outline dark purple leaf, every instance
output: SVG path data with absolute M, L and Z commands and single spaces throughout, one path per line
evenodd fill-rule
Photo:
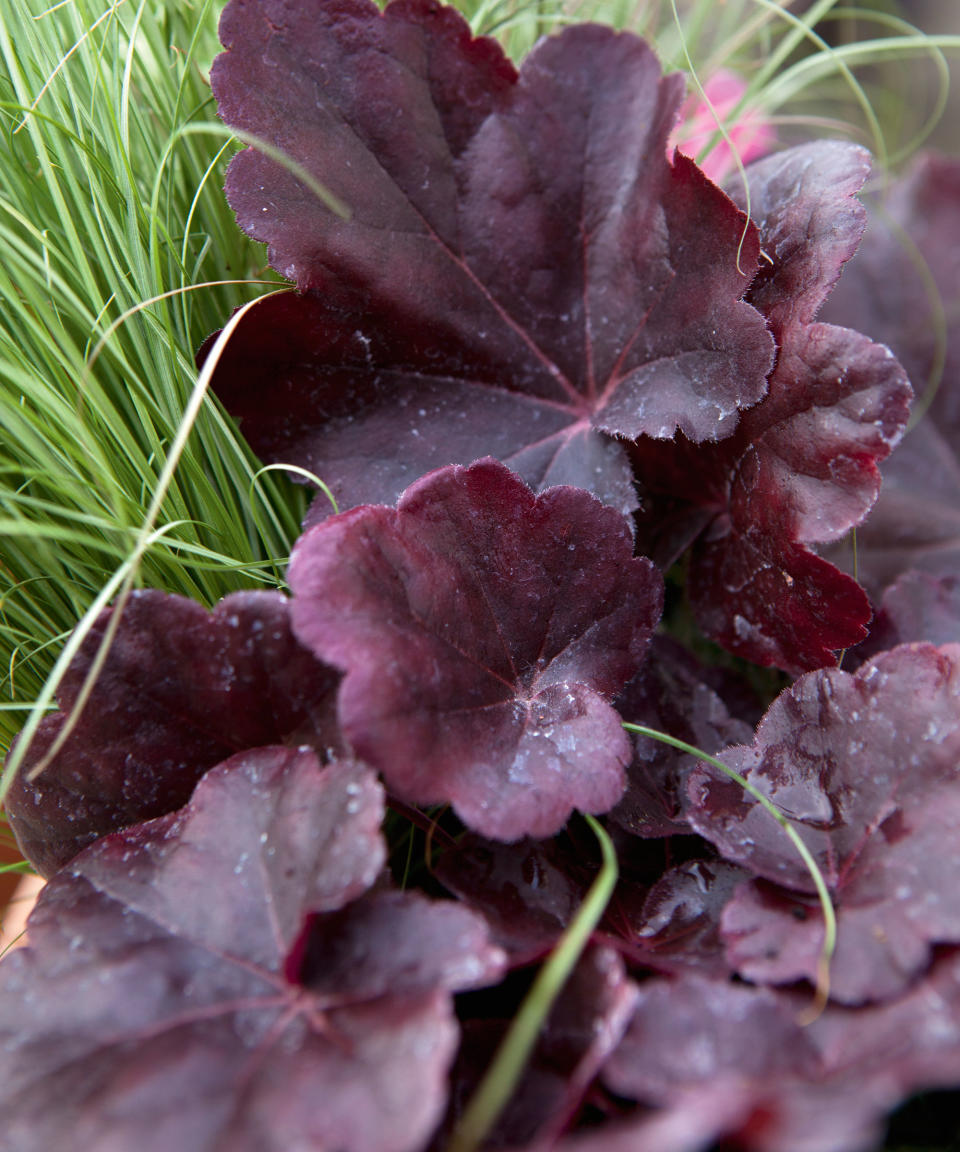
M 626 721 L 659 730 L 710 753 L 751 738 L 752 727 L 731 717 L 723 701 L 704 679 L 709 674 L 689 651 L 665 635 L 656 635 L 653 640 L 648 661 L 616 700 L 617 709 Z M 635 754 L 627 770 L 628 784 L 626 794 L 610 814 L 611 821 L 637 836 L 652 837 L 689 834 L 690 828 L 682 816 L 685 803 L 685 776 L 693 760 L 670 745 L 642 736 L 634 736 Z
M 923 417 L 883 467 L 884 487 L 878 504 L 858 533 L 858 563 L 862 581 L 878 601 L 886 588 L 908 569 L 921 569 L 937 576 L 960 577 L 960 323 L 960 160 L 924 154 L 904 178 L 891 184 L 875 207 L 862 248 L 846 270 L 824 313 L 833 321 L 850 324 L 888 344 L 908 369 L 918 397 L 917 416 Z M 853 561 L 850 547 L 833 551 L 837 563 L 849 568 Z
M 78 1147 L 197 1151 L 284 1152 L 295 1146 L 361 1152 L 402 1152 L 422 1148 L 445 1106 L 447 1069 L 457 1042 L 449 992 L 498 976 L 502 956 L 485 942 L 481 925 L 465 910 L 388 892 L 364 896 L 384 862 L 382 790 L 369 770 L 346 762 L 321 768 L 314 753 L 275 747 L 242 754 L 205 775 L 185 809 L 100 839 L 50 882 L 29 924 L 31 947 L 8 959 L 0 973 L 0 1020 L 4 1141 L 11 1150 Z M 378 974 L 369 962 L 333 987 L 291 980 L 287 969 L 306 922 L 319 942 L 334 924 L 337 948 L 370 949 L 386 967 Z M 383 947 L 389 935 L 398 954 Z
M 355 753 L 382 773 L 390 791 L 413 804 L 450 803 L 469 828 L 496 840 L 552 836 L 573 810 L 606 811 L 621 795 L 631 746 L 609 701 L 641 664 L 662 607 L 662 581 L 650 561 L 632 558 L 632 541 L 624 518 L 578 489 L 556 487 L 537 497 L 502 465 L 489 459 L 467 468 L 442 468 L 409 488 L 395 510 L 379 506 L 354 509 L 312 529 L 297 542 L 290 567 L 294 627 L 301 642 L 347 673 L 337 698 L 340 724 Z
M 594 875 L 576 856 L 557 841 L 521 841 L 515 844 L 496 843 L 468 833 L 438 859 L 433 870 L 436 878 L 468 905 L 482 913 L 489 925 L 492 938 L 507 951 L 513 963 L 525 963 L 545 955 L 557 942 L 581 902 Z
M 952 576 L 937 577 L 924 571 L 908 569 L 885 590 L 866 641 L 847 654 L 844 663 L 848 671 L 879 653 L 905 643 L 922 642 L 937 645 L 960 643 L 960 578 Z
M 720 860 L 693 860 L 667 870 L 649 892 L 640 914 L 629 925 L 629 939 L 634 949 L 628 954 L 633 961 L 663 971 L 695 970 L 705 975 L 721 977 L 731 973 L 732 968 L 724 953 L 724 944 L 720 934 L 721 914 L 737 887 L 752 876 L 748 871 Z
M 322 1002 L 372 1001 L 386 995 L 416 995 L 441 987 L 457 991 L 487 982 L 493 971 L 492 957 L 500 953 L 491 947 L 486 922 L 460 903 L 431 901 L 417 892 L 383 891 L 371 894 L 336 913 L 311 917 L 306 926 L 307 937 L 298 979 Z
M 755 662 L 799 673 L 831 662 L 835 651 L 863 640 L 871 614 L 870 603 L 856 583 L 810 550 L 810 546 L 837 540 L 865 517 L 880 490 L 878 465 L 898 441 L 907 420 L 910 389 L 902 369 L 886 348 L 851 330 L 810 321 L 854 246 L 863 213 L 853 196 L 865 174 L 863 150 L 844 144 L 793 149 L 748 169 L 762 245 L 773 263 L 761 272 L 749 296 L 769 318 L 780 345 L 767 396 L 745 415 L 733 436 L 717 445 L 640 443 L 633 454 L 645 508 L 637 527 L 641 549 L 650 538 L 669 560 L 700 531 L 691 559 L 688 590 L 702 628 L 729 650 Z M 689 527 L 686 538 L 662 529 L 663 516 L 677 517 L 679 502 L 708 513 L 708 526 L 690 512 L 679 516 Z
M 483 1146 L 487 1149 L 514 1148 L 517 1144 L 551 1147 L 578 1109 L 597 1072 L 621 1040 L 636 999 L 636 990 L 615 950 L 604 946 L 590 947 L 578 963 L 541 1028 L 534 1051 L 506 1107 Z M 451 1128 L 483 1076 L 511 1020 L 507 1018 L 491 1019 L 488 1012 L 463 1020 L 464 1040 L 452 1074 L 451 1109 L 433 1147 L 439 1150 L 447 1147 L 446 1128 Z
M 872 213 L 862 247 L 845 271 L 823 314 L 832 322 L 853 327 L 890 346 L 907 370 L 919 398 L 925 396 L 929 385 L 937 389 L 932 409 L 937 425 L 956 446 L 960 428 L 960 329 L 957 324 L 960 301 L 960 159 L 923 152 L 905 177 L 888 185 Z
M 640 986 L 635 1012 L 623 1042 L 604 1067 L 603 1079 L 616 1094 L 655 1105 L 669 1099 L 675 1088 L 703 1084 L 725 1077 L 761 1081 L 792 1075 L 810 1076 L 817 1070 L 817 1054 L 784 1001 L 767 991 L 689 975 L 673 980 L 649 980 Z
M 624 512 L 635 507 L 626 457 L 607 435 L 671 437 L 678 428 L 695 441 L 715 440 L 732 432 L 740 410 L 764 395 L 773 342 L 759 314 L 740 300 L 758 264 L 756 235 L 730 201 L 683 155 L 668 163 L 665 150 L 684 88 L 679 75 L 663 78 L 651 49 L 632 35 L 582 25 L 545 40 L 528 57 L 519 76 L 490 40 L 473 40 L 459 15 L 424 0 L 399 0 L 381 14 L 373 4 L 344 0 L 244 2 L 226 8 L 220 31 L 226 50 L 213 65 L 212 84 L 225 122 L 265 139 L 301 164 L 351 209 L 343 221 L 284 168 L 250 148 L 233 159 L 226 188 L 242 228 L 270 245 L 271 262 L 305 294 L 264 301 L 243 319 L 214 375 L 214 387 L 262 457 L 305 465 L 328 480 L 343 508 L 367 501 L 391 503 L 405 486 L 428 469 L 493 453 L 538 489 L 561 483 L 585 487 Z
M 960 953 L 954 947 L 936 959 L 929 973 L 903 996 L 879 1005 L 866 1008 L 831 1007 L 806 1031 L 818 1052 L 827 1075 L 848 1077 L 870 1085 L 873 1095 L 885 1094 L 887 1109 L 918 1090 L 960 1087 Z
M 906 571 L 921 570 L 936 576 L 955 577 L 960 571 L 960 459 L 957 448 L 960 436 L 951 441 L 933 418 L 926 418 L 910 431 L 883 467 L 883 488 L 880 498 L 864 524 L 857 529 L 856 558 L 858 577 L 876 600 L 882 599 L 884 591 Z M 848 540 L 826 550 L 832 560 L 846 569 L 852 569 L 855 551 Z
M 454 243 L 458 229 L 455 166 L 487 118 L 510 107 L 518 73 L 493 39 L 472 37 L 468 24 L 453 8 L 411 0 L 390 5 L 384 13 L 363 0 L 256 0 L 226 5 L 218 29 L 225 51 L 215 60 L 210 79 L 221 116 L 229 125 L 268 140 L 348 205 L 350 220 L 339 219 L 295 176 L 251 147 L 233 160 L 226 189 L 244 230 L 269 244 L 272 266 L 301 288 L 330 289 L 331 282 L 348 271 L 346 290 L 369 277 L 372 285 L 398 283 L 406 258 L 430 267 L 441 263 L 432 246 Z
M 746 190 L 739 176 L 732 177 L 727 190 L 738 205 L 749 212 L 760 232 L 763 257 L 748 297 L 767 318 L 778 337 L 795 324 L 811 324 L 859 244 L 866 220 L 865 210 L 857 197 L 871 169 L 869 153 L 859 146 L 839 141 L 817 141 L 791 148 L 759 160 L 746 168 Z
M 654 980 L 641 985 L 636 1012 L 623 1042 L 602 1071 L 605 1082 L 617 1094 L 661 1109 L 622 1126 L 619 1144 L 615 1127 L 609 1148 L 645 1152 L 682 1152 L 708 1148 L 726 1137 L 731 1146 L 751 1152 L 795 1152 L 812 1147 L 821 1152 L 849 1152 L 870 1146 L 869 1138 L 878 1135 L 876 1102 L 843 1086 L 819 1083 L 821 1069 L 818 1051 L 788 1005 L 766 990 L 689 976 L 672 982 Z M 570 1141 L 571 1152 L 587 1152 L 603 1146 Z
M 564 1152 L 690 1152 L 721 1144 L 750 1152 L 858 1152 L 881 1145 L 883 1116 L 916 1089 L 952 1084 L 960 1077 L 960 1036 L 957 1029 L 957 965 L 955 956 L 908 996 L 879 1009 L 829 1009 L 810 1027 L 800 1027 L 797 1016 L 810 1002 L 780 997 L 767 990 L 691 977 L 670 981 L 652 980 L 641 986 L 636 1011 L 623 1043 L 604 1068 L 603 1077 L 614 1093 L 658 1108 L 557 1145 Z
M 881 611 L 892 629 L 897 643 L 921 641 L 938 645 L 960 642 L 960 576 L 946 576 L 937 578 L 922 572 L 908 571 L 895 582 L 884 594 Z
M 755 745 L 728 750 L 721 758 L 770 798 L 791 819 L 823 873 L 837 909 L 838 941 L 831 967 L 831 994 L 840 1001 L 852 1003 L 897 995 L 928 964 L 931 944 L 960 941 L 960 868 L 953 850 L 960 824 L 960 788 L 955 777 L 960 748 L 960 647 L 915 645 L 882 654 L 852 675 L 834 670 L 810 673 L 776 700 L 759 728 Z M 793 894 L 754 882 L 739 889 L 722 916 L 729 959 L 750 979 L 787 983 L 803 977 L 813 980 L 823 937 L 822 919 L 812 899 L 813 883 L 796 851 L 770 815 L 737 785 L 712 769 L 698 768 L 691 776 L 689 821 L 727 857 L 792 890 Z
M 23 854 L 48 877 L 94 839 L 120 827 L 169 812 L 187 802 L 197 780 L 214 764 L 241 750 L 269 744 L 307 742 L 322 751 L 340 743 L 334 716 L 334 693 L 339 676 L 294 640 L 288 621 L 288 600 L 276 592 L 241 592 L 226 597 L 212 612 L 185 598 L 151 590 L 132 593 L 90 697 L 62 748 L 34 782 L 27 778 L 54 743 L 70 715 L 114 611 L 109 607 L 98 617 L 61 683 L 58 695 L 60 712 L 44 720 L 5 801 L 6 812 Z
M 638 527 L 639 548 L 661 538 L 660 517 L 676 515 L 678 499 L 707 510 L 710 523 L 693 546 L 687 588 L 704 632 L 737 654 L 758 663 L 797 672 L 831 663 L 835 650 L 862 641 L 872 613 L 865 594 L 852 579 L 812 552 L 808 545 L 837 538 L 865 516 L 880 486 L 876 462 L 888 453 L 906 421 L 909 390 L 901 369 L 886 350 L 847 330 L 817 324 L 792 330 L 771 380 L 771 396 L 746 415 L 736 435 L 718 446 L 696 446 L 681 440 L 672 446 L 641 442 L 633 454 L 647 510 Z

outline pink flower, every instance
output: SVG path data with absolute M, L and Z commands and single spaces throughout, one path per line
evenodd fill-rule
M 706 100 L 691 94 L 681 110 L 681 120 L 669 139 L 668 155 L 672 155 L 673 147 L 694 159 L 717 133 L 717 119 L 723 122 L 742 97 L 747 85 L 743 78 L 729 70 L 720 70 L 707 81 L 704 89 Z M 732 144 L 745 164 L 767 153 L 775 142 L 775 133 L 769 122 L 756 110 L 746 110 L 727 130 Z M 721 183 L 735 166 L 734 151 L 725 139 L 720 138 L 700 165 L 714 183 Z

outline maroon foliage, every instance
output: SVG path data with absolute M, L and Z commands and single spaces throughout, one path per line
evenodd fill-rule
M 909 994 L 880 1008 L 851 1010 L 831 1007 L 810 1026 L 801 1026 L 797 1014 L 809 1005 L 796 997 L 779 997 L 768 990 L 693 977 L 649 981 L 640 987 L 637 1007 L 624 1041 L 603 1069 L 603 1078 L 613 1091 L 657 1110 L 642 1110 L 630 1121 L 605 1126 L 597 1135 L 561 1142 L 562 1152 L 694 1152 L 719 1143 L 749 1152 L 847 1152 L 880 1146 L 883 1114 L 914 1091 L 953 1082 L 960 1071 L 958 965 L 956 954 L 939 962 L 930 977 Z
M 438 860 L 434 868 L 435 876 L 462 901 L 483 914 L 489 925 L 492 937 L 509 953 L 512 963 L 525 963 L 543 956 L 557 943 L 584 896 L 593 877 L 570 849 L 558 840 L 544 841 L 523 840 L 513 844 L 492 842 L 468 833 Z
M 789 149 L 752 163 L 747 170 L 746 189 L 737 176 L 730 179 L 730 196 L 749 214 L 759 229 L 764 256 L 750 291 L 750 299 L 769 320 L 779 339 L 793 326 L 812 323 L 840 276 L 842 268 L 858 248 L 867 215 L 856 197 L 870 171 L 870 157 L 864 149 L 839 141 L 818 141 Z
M 508 1104 L 484 1144 L 486 1149 L 550 1148 L 577 1111 L 597 1072 L 620 1042 L 629 1020 L 637 995 L 636 985 L 628 979 L 623 963 L 611 948 L 593 945 L 582 956 L 539 1031 L 536 1046 Z M 471 1016 L 468 1009 L 463 1024 L 464 1038 L 453 1076 L 456 1088 L 446 1126 L 431 1148 L 439 1152 L 447 1147 L 445 1128 L 453 1124 L 489 1064 L 517 1006 L 504 1003 L 505 1017 L 490 1013 L 486 1004 L 482 1014 Z
M 702 628 L 728 649 L 755 662 L 798 672 L 830 663 L 834 650 L 863 640 L 872 611 L 857 584 L 809 550 L 809 545 L 838 539 L 867 514 L 879 491 L 879 465 L 897 441 L 907 420 L 910 389 L 903 372 L 887 349 L 848 329 L 812 322 L 814 313 L 832 287 L 862 228 L 863 212 L 853 195 L 866 173 L 863 150 L 849 145 L 820 144 L 794 149 L 749 167 L 751 207 L 769 263 L 760 273 L 748 296 L 769 319 L 780 349 L 767 396 L 744 416 L 734 436 L 716 446 L 638 444 L 633 460 L 646 498 L 638 538 L 674 552 L 701 533 L 692 555 L 689 589 Z M 661 517 L 679 513 L 690 526 L 687 538 L 663 531 Z M 681 510 L 684 503 L 698 507 L 700 516 Z
M 626 721 L 664 732 L 709 753 L 752 738 L 752 726 L 732 717 L 722 699 L 705 680 L 709 673 L 688 650 L 666 636 L 655 635 L 649 657 L 641 670 L 619 696 L 615 704 Z M 686 773 L 694 762 L 691 757 L 662 742 L 639 735 L 634 737 L 635 755 L 627 770 L 628 784 L 625 795 L 611 813 L 611 821 L 637 836 L 652 837 L 689 833 L 690 829 L 684 818 Z
M 863 581 L 875 597 L 911 567 L 949 578 L 960 575 L 960 324 L 960 160 L 925 153 L 902 179 L 892 183 L 872 214 L 862 248 L 852 260 L 826 310 L 829 319 L 854 326 L 889 345 L 909 371 L 918 399 L 916 416 L 921 420 L 883 467 L 884 487 L 879 503 L 858 534 L 858 561 Z M 852 555 L 849 549 L 837 553 L 837 562 L 849 567 Z
M 61 711 L 43 721 L 5 800 L 6 813 L 24 854 L 43 875 L 51 875 L 91 841 L 117 828 L 169 812 L 185 803 L 203 772 L 238 751 L 267 744 L 308 742 L 322 751 L 339 743 L 333 711 L 337 674 L 297 643 L 289 628 L 287 599 L 274 592 L 245 592 L 228 595 L 212 612 L 185 598 L 151 590 L 131 594 L 91 694 L 62 747 L 34 781 L 28 777 L 54 745 L 69 718 L 116 608 L 108 608 L 98 617 L 61 682 L 57 698 Z
M 727 976 L 735 969 L 726 956 L 720 930 L 721 914 L 739 885 L 751 878 L 751 872 L 721 860 L 690 860 L 669 870 L 651 887 L 639 915 L 629 919 L 627 938 L 633 947 L 630 956 L 633 961 L 661 971 L 695 970 L 702 974 L 719 977 Z
M 4 1140 L 11 1150 L 80 1146 L 194 1152 L 225 1148 L 248 1152 L 307 1146 L 366 1152 L 401 1152 L 421 1148 L 445 1106 L 445 1073 L 457 1043 L 448 990 L 476 985 L 499 975 L 501 956 L 485 942 L 482 925 L 467 911 L 395 892 L 363 897 L 384 861 L 382 792 L 369 770 L 345 763 L 321 768 L 314 754 L 272 747 L 245 754 L 205 775 L 186 809 L 102 839 L 50 882 L 30 922 L 31 948 L 13 957 L 0 974 Z M 326 943 L 326 929 L 348 920 L 332 968 L 343 980 L 294 976 L 292 960 L 308 930 L 307 954 Z M 343 947 L 377 959 L 347 965 Z M 399 931 L 406 939 L 400 953 L 383 945 Z
M 390 791 L 418 805 L 450 802 L 467 826 L 491 838 L 507 840 L 555 834 L 574 808 L 596 813 L 610 808 L 622 794 L 630 744 L 609 701 L 641 664 L 662 607 L 662 581 L 649 561 L 633 558 L 629 531 L 623 518 L 582 491 L 563 487 L 535 496 L 501 464 L 484 460 L 470 467 L 440 469 L 407 490 L 396 508 L 356 508 L 310 530 L 296 545 L 290 567 L 294 627 L 301 642 L 347 673 L 337 698 L 340 726 L 356 753 L 382 773 Z
M 931 402 L 938 426 L 952 437 L 960 432 L 960 335 L 956 324 L 960 293 L 960 159 L 923 152 L 903 178 L 884 185 L 884 194 L 872 212 L 862 247 L 848 267 L 823 313 L 833 323 L 846 324 L 890 346 L 908 372 L 918 396 L 930 401 L 929 386 L 936 390 Z
M 664 151 L 683 91 L 679 76 L 664 78 L 650 49 L 635 37 L 591 25 L 572 28 L 536 47 L 518 75 L 490 40 L 473 40 L 460 16 L 420 0 L 399 0 L 381 14 L 370 2 L 260 0 L 227 6 L 220 29 L 227 50 L 215 63 L 211 80 L 225 122 L 265 139 L 303 166 L 349 207 L 349 219 L 337 218 L 292 173 L 250 148 L 234 159 L 227 177 L 227 193 L 245 230 L 269 243 L 271 260 L 305 295 L 268 299 L 245 317 L 214 374 L 214 386 L 260 455 L 308 467 L 328 479 L 342 507 L 394 500 L 405 486 L 429 468 L 492 454 L 505 461 L 536 489 L 576 483 L 625 512 L 635 507 L 626 456 L 606 435 L 670 437 L 678 428 L 694 441 L 715 440 L 732 432 L 740 410 L 764 395 L 773 347 L 760 315 L 741 300 L 757 264 L 756 234 L 728 199 L 683 155 L 669 163 Z
M 885 591 L 880 612 L 891 634 L 886 647 L 892 647 L 899 643 L 921 641 L 938 645 L 960 642 L 960 569 L 957 576 L 935 577 L 926 573 L 911 570 L 907 572 Z
M 210 81 L 223 118 L 250 145 L 230 162 L 226 192 L 241 225 L 292 285 L 246 311 L 215 367 L 212 384 L 259 454 L 322 476 L 342 510 L 318 500 L 291 555 L 289 601 L 277 592 L 233 594 L 212 611 L 158 591 L 133 594 L 94 621 L 6 799 L 11 824 L 27 854 L 51 879 L 29 923 L 29 946 L 0 963 L 0 1141 L 13 1152 L 71 1148 L 155 1152 L 441 1152 L 531 992 L 537 964 L 553 949 L 577 944 L 577 960 L 481 1143 L 504 1152 L 859 1152 L 879 1144 L 883 1115 L 914 1091 L 960 1084 L 960 513 L 960 369 L 953 334 L 931 347 L 929 297 L 913 299 L 895 233 L 910 228 L 950 318 L 960 283 L 960 169 L 928 159 L 888 199 L 892 219 L 840 280 L 864 229 L 865 151 L 839 141 L 787 149 L 752 166 L 727 197 L 688 158 L 665 151 L 684 87 L 636 36 L 586 24 L 543 39 L 518 70 L 455 11 L 426 0 L 228 0 Z M 817 864 L 838 914 L 828 1002 L 811 1024 L 811 982 L 822 988 L 823 917 L 815 881 L 774 815 L 716 765 L 715 755 L 783 812 Z M 944 362 L 944 384 L 896 456 L 912 393 L 896 353 L 921 377 Z M 881 461 L 891 484 L 866 523 L 866 589 L 830 561 L 877 501 Z M 589 942 L 567 935 L 601 868 L 614 891 Z M 624 730 L 631 721 L 693 747 L 691 754 Z M 801 676 L 755 722 L 785 676 L 745 666 L 744 660 Z M 864 640 L 873 607 L 881 609 L 871 634 L 841 672 L 835 654 Z
M 775 701 L 758 730 L 755 746 L 728 750 L 721 758 L 770 798 L 795 825 L 824 875 L 837 909 L 839 941 L 831 967 L 831 993 L 844 1003 L 883 998 L 899 993 L 929 962 L 931 942 L 960 942 L 960 871 L 953 848 L 960 825 L 960 794 L 955 777 L 960 747 L 960 647 L 916 645 L 881 654 L 853 675 L 833 670 L 808 674 Z M 722 916 L 729 957 L 743 974 L 764 982 L 786 983 L 805 976 L 813 981 L 823 937 L 822 921 L 811 898 L 812 881 L 797 853 L 769 814 L 736 784 L 703 767 L 691 775 L 689 821 L 727 857 L 801 896 L 753 882 L 740 889 Z

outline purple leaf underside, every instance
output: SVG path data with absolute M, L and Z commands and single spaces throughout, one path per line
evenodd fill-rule
M 34 782 L 27 777 L 50 750 L 69 717 L 116 608 L 108 608 L 99 616 L 63 679 L 58 694 L 59 712 L 44 720 L 5 801 L 5 810 L 23 853 L 43 875 L 50 876 L 93 840 L 118 828 L 169 812 L 186 803 L 198 779 L 212 766 L 239 751 L 269 744 L 307 742 L 322 750 L 339 747 L 333 704 L 339 676 L 294 640 L 288 621 L 288 600 L 276 592 L 245 592 L 228 595 L 212 612 L 185 598 L 151 590 L 131 594 L 91 695 L 63 746 Z
M 396 510 L 374 505 L 345 513 L 307 532 L 295 547 L 289 571 L 294 628 L 301 642 L 346 673 L 337 701 L 341 728 L 357 755 L 381 771 L 390 791 L 414 804 L 450 803 L 469 828 L 495 840 L 554 835 L 574 809 L 605 812 L 621 795 L 630 745 L 610 701 L 643 660 L 662 607 L 662 581 L 650 561 L 633 558 L 629 528 L 621 516 L 577 488 L 554 488 L 537 497 L 500 463 L 486 459 L 471 466 L 442 468 L 406 490 Z
M 401 0 L 381 15 L 373 4 L 263 1 L 227 7 L 220 31 L 227 50 L 215 62 L 211 80 L 224 120 L 282 149 L 350 207 L 350 219 L 338 219 L 284 168 L 250 148 L 232 161 L 226 189 L 242 228 L 269 244 L 271 262 L 305 294 L 264 301 L 244 319 L 214 374 L 214 387 L 262 457 L 304 465 L 328 481 L 343 508 L 367 501 L 392 503 L 409 481 L 435 467 L 495 454 L 538 490 L 561 482 L 582 486 L 626 513 L 636 505 L 623 452 L 609 437 L 672 436 L 678 428 L 693 440 L 714 440 L 732 433 L 739 411 L 764 395 L 773 346 L 761 316 L 741 299 L 757 266 L 757 237 L 734 205 L 683 156 L 667 161 L 664 149 L 683 93 L 680 76 L 663 77 L 651 50 L 637 38 L 592 25 L 571 28 L 537 46 L 517 75 L 492 41 L 471 39 L 466 25 L 450 9 Z
M 13 1150 L 81 1146 L 257 1152 L 309 1146 L 364 1152 L 409 1152 L 422 1147 L 446 1106 L 446 1074 L 458 1040 L 449 992 L 498 977 L 503 956 L 486 942 L 482 923 L 466 910 L 399 893 L 365 894 L 384 862 L 382 791 L 369 769 L 342 762 L 321 768 L 313 752 L 270 747 L 242 755 L 205 775 L 186 809 L 102 839 L 50 882 L 30 922 L 30 947 L 10 959 L 0 974 L 0 1024 L 5 1145 Z M 286 976 L 305 927 L 322 945 L 324 930 L 377 958 L 351 968 L 334 986 Z M 400 954 L 384 946 L 399 933 L 406 943 Z
M 896 996 L 929 964 L 932 944 L 960 942 L 960 874 L 954 849 L 960 818 L 956 765 L 960 754 L 960 646 L 906 645 L 877 657 L 852 675 L 831 669 L 806 675 L 774 702 L 759 728 L 755 745 L 728 750 L 721 759 L 756 785 L 791 819 L 824 874 L 837 910 L 839 940 L 831 966 L 831 995 L 840 1002 L 853 1003 Z M 690 822 L 726 856 L 780 887 L 755 880 L 741 887 L 723 913 L 722 925 L 729 960 L 748 978 L 774 984 L 814 978 L 824 930 L 808 872 L 775 821 L 734 783 L 700 767 L 689 777 Z

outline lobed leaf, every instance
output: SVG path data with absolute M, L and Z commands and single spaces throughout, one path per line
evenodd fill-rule
M 415 804 L 451 803 L 465 825 L 489 838 L 510 841 L 526 836 L 545 837 L 558 831 L 574 808 L 596 813 L 608 809 L 621 795 L 631 746 L 609 701 L 641 664 L 662 608 L 662 581 L 650 561 L 633 558 L 629 528 L 621 516 L 576 488 L 554 488 L 537 497 L 500 463 L 486 459 L 467 468 L 447 467 L 425 477 L 406 491 L 395 510 L 377 506 L 354 509 L 312 529 L 295 546 L 289 572 L 294 630 L 302 643 L 346 674 L 337 698 L 341 730 L 358 756 L 378 769 L 392 792 Z
M 57 713 L 44 719 L 5 801 L 5 810 L 22 852 L 43 875 L 50 876 L 93 840 L 118 828 L 175 810 L 187 801 L 198 779 L 212 766 L 240 750 L 282 742 L 307 742 L 323 751 L 340 743 L 333 712 L 337 674 L 301 646 L 290 631 L 287 599 L 274 591 L 240 592 L 225 597 L 211 612 L 183 597 L 150 590 L 132 592 L 90 696 L 62 746 L 36 779 L 29 777 L 54 746 L 70 717 L 116 608 L 107 608 L 96 620 L 60 684 Z
M 920 156 L 909 172 L 874 200 L 864 244 L 848 268 L 825 312 L 832 321 L 852 325 L 889 345 L 906 366 L 918 395 L 916 424 L 883 468 L 884 490 L 873 512 L 858 533 L 857 562 L 864 583 L 878 602 L 886 588 L 910 568 L 949 578 L 960 576 L 960 322 L 960 161 L 928 152 Z M 836 562 L 850 567 L 852 551 L 836 549 Z M 902 636 L 906 641 L 932 638 L 919 634 Z
M 880 655 L 852 675 L 832 669 L 806 675 L 774 702 L 758 729 L 755 745 L 728 750 L 720 758 L 768 796 L 793 822 L 824 875 L 837 911 L 837 946 L 831 965 L 831 994 L 841 1002 L 855 1003 L 898 995 L 929 964 L 932 944 L 960 942 L 959 871 L 952 848 L 960 822 L 960 792 L 955 775 L 960 746 L 960 647 L 908 645 Z M 782 887 L 774 889 L 755 880 L 740 888 L 722 915 L 728 957 L 743 976 L 764 982 L 787 983 L 803 978 L 814 979 L 824 929 L 809 897 L 813 883 L 784 835 L 759 804 L 729 780 L 700 767 L 690 777 L 689 821 L 728 858 Z
M 872 613 L 866 596 L 854 581 L 810 550 L 811 545 L 837 540 L 865 517 L 878 495 L 880 480 L 878 465 L 898 442 L 906 423 L 911 390 L 901 367 L 888 350 L 854 331 L 812 321 L 862 230 L 863 211 L 853 197 L 866 172 L 863 150 L 850 145 L 820 144 L 793 149 L 750 167 L 748 175 L 762 247 L 769 260 L 748 295 L 768 318 L 778 341 L 777 363 L 765 398 L 744 415 L 734 435 L 717 445 L 639 443 L 632 456 L 646 506 L 637 531 L 641 548 L 652 538 L 668 561 L 692 542 L 689 593 L 703 631 L 740 657 L 797 673 L 830 663 L 836 650 L 862 641 Z M 680 513 L 687 535 L 660 526 L 664 516 L 677 516 L 678 503 L 696 508 Z
M 185 809 L 100 839 L 49 882 L 29 925 L 31 946 L 10 958 L 0 972 L 1 1087 L 5 1144 L 12 1150 L 74 1146 L 248 1152 L 299 1147 L 334 1147 L 351 1152 L 408 1152 L 422 1147 L 445 1108 L 447 1069 L 458 1041 L 449 992 L 497 977 L 503 960 L 469 911 L 398 893 L 365 894 L 384 864 L 382 791 L 369 769 L 345 762 L 321 767 L 314 753 L 275 747 L 246 752 L 205 774 Z M 329 940 L 372 958 L 360 966 L 335 957 L 336 982 L 290 961 Z M 399 951 L 383 945 L 396 934 L 405 942 Z
M 683 91 L 680 76 L 663 77 L 651 50 L 634 36 L 591 25 L 570 28 L 536 46 L 518 76 L 490 40 L 473 40 L 460 16 L 421 0 L 397 0 L 382 13 L 361 0 L 262 0 L 227 6 L 220 31 L 226 50 L 215 63 L 211 80 L 224 120 L 281 150 L 350 207 L 349 220 L 335 217 L 291 172 L 250 148 L 232 161 L 226 189 L 243 228 L 269 244 L 272 263 L 304 294 L 265 301 L 246 316 L 214 374 L 213 386 L 256 450 L 267 459 L 296 463 L 326 478 L 343 509 L 366 501 L 391 503 L 405 486 L 428 469 L 493 453 L 538 490 L 560 483 L 584 487 L 626 513 L 635 507 L 627 459 L 611 437 L 670 437 L 679 429 L 696 442 L 729 436 L 741 410 L 764 395 L 773 346 L 761 316 L 741 299 L 757 266 L 756 233 L 730 201 L 685 157 L 664 152 Z
M 955 1084 L 960 1070 L 960 1036 L 957 1029 L 960 975 L 956 948 L 937 960 L 929 975 L 903 996 L 876 1007 L 852 1009 L 830 1006 L 810 1025 L 802 1028 L 795 1019 L 802 1000 L 775 994 L 771 990 L 693 976 L 644 982 L 627 1035 L 602 1072 L 607 1085 L 619 1096 L 648 1105 L 627 1120 L 606 1124 L 594 1135 L 573 1136 L 557 1145 L 564 1152 L 683 1152 L 728 1143 L 747 1152 L 845 1152 L 881 1146 L 884 1115 L 917 1091 Z

